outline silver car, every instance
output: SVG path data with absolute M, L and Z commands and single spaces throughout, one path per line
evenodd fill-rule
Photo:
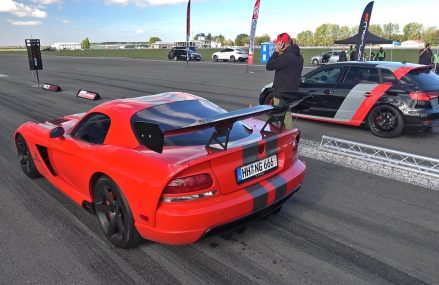
M 340 51 L 328 51 L 316 56 L 313 56 L 311 59 L 311 63 L 314 65 L 318 65 L 332 63 L 338 62 L 339 58 L 339 55 Z

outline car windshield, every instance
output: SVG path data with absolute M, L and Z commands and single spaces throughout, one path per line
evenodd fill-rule
M 431 90 L 439 90 L 439 76 L 431 70 L 428 68 L 418 68 L 420 69 L 415 69 L 409 72 L 408 74 L 401 78 L 401 82 L 402 84 L 413 85 L 417 86 L 422 90 L 428 91 Z
M 163 131 L 182 128 L 200 123 L 206 118 L 219 114 L 228 113 L 224 109 L 206 100 L 188 100 L 159 105 L 145 109 L 136 113 L 131 120 L 132 124 L 139 121 L 158 124 Z M 170 146 L 208 145 L 207 144 L 214 131 L 214 127 L 186 134 L 165 137 L 164 146 Z M 230 136 L 229 143 L 249 136 L 251 133 L 251 129 L 247 127 L 240 121 L 234 123 Z M 132 130 L 136 133 L 134 129 Z

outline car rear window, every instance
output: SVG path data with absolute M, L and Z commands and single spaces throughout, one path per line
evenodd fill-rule
M 131 118 L 131 123 L 139 121 L 158 124 L 163 131 L 182 128 L 200 123 L 206 118 L 219 114 L 228 113 L 224 109 L 206 100 L 185 100 L 151 107 L 138 112 Z M 214 131 L 214 127 L 186 134 L 165 137 L 164 146 L 179 146 L 202 145 L 206 145 Z M 235 122 L 231 132 L 229 142 L 239 140 L 248 136 L 252 133 L 251 129 L 241 122 Z
M 416 69 L 411 71 L 403 77 L 400 79 L 403 84 L 419 86 L 420 90 L 439 90 L 439 76 L 431 70 L 426 68 L 422 68 L 420 69 Z

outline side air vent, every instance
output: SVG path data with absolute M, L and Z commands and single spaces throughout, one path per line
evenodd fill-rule
M 42 157 L 45 164 L 53 176 L 55 176 L 57 175 L 54 170 L 50 162 L 48 155 L 47 147 L 41 146 L 42 145 L 37 145 L 37 148 L 41 156 Z

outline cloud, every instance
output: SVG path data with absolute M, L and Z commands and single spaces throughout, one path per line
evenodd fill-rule
M 135 34 L 141 35 L 146 33 L 145 32 L 145 31 L 141 29 L 137 29 L 135 32 Z
M 18 26 L 35 26 L 40 25 L 43 23 L 40 21 L 17 21 L 15 20 L 9 19 L 7 20 L 11 25 Z
M 46 18 L 48 14 L 44 11 L 26 4 L 20 3 L 13 0 L 1 0 L 0 3 L 0 13 L 3 12 L 8 13 L 14 15 L 18 17 L 27 17 L 42 18 Z
M 32 0 L 32 2 L 38 5 L 47 5 L 56 4 L 60 4 L 64 1 L 60 0 Z
M 150 6 L 171 5 L 183 3 L 187 3 L 187 0 L 106 0 L 107 5 L 108 4 L 116 4 L 123 5 L 134 4 L 140 7 Z
M 71 22 L 69 20 L 65 19 L 63 19 L 62 22 L 64 24 L 68 24 Z

